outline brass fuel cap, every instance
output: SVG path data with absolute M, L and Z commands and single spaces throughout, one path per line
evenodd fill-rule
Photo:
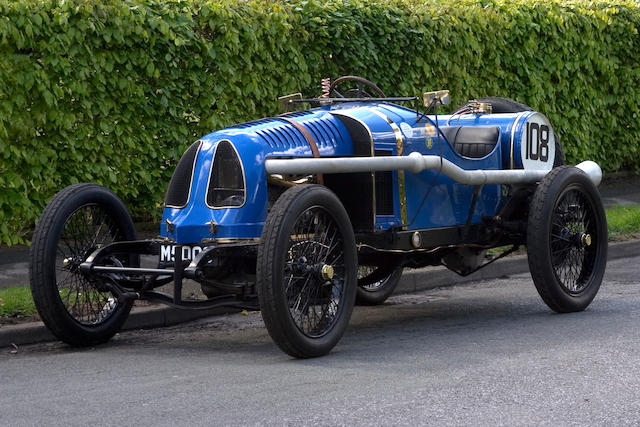
M 324 264 L 321 270 L 322 278 L 325 280 L 330 280 L 333 278 L 334 274 L 334 270 L 332 266 Z
M 592 239 L 590 234 L 586 233 L 582 233 L 581 238 L 581 243 L 585 246 L 590 246 L 592 242 Z

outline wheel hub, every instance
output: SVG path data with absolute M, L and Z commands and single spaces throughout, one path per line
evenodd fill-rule
M 64 268 L 72 272 L 76 272 L 84 260 L 77 256 L 71 256 L 63 259 L 62 262 L 63 268 Z
M 322 278 L 325 280 L 329 280 L 333 279 L 334 273 L 334 271 L 333 266 L 326 264 L 322 266 L 321 271 Z

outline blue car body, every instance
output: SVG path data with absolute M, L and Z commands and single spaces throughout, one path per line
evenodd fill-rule
M 196 244 L 205 239 L 259 239 L 268 213 L 268 181 L 264 165 L 267 158 L 297 158 L 312 157 L 312 151 L 302 134 L 291 124 L 276 117 L 236 125 L 203 136 L 194 164 L 188 200 L 184 207 L 165 207 L 160 235 L 174 240 L 178 244 Z M 355 155 L 353 138 L 341 118 L 346 116 L 358 121 L 370 131 L 375 155 L 405 156 L 413 152 L 428 155 L 439 155 L 466 170 L 523 169 L 520 157 L 512 153 L 520 153 L 522 137 L 527 119 L 537 113 L 532 111 L 514 113 L 488 114 L 431 115 L 422 117 L 414 110 L 390 103 L 380 102 L 337 104 L 284 115 L 303 126 L 315 137 L 320 157 L 347 157 Z M 505 190 L 502 185 L 484 185 L 480 189 L 470 218 L 474 187 L 462 184 L 433 169 L 415 173 L 395 170 L 390 172 L 392 177 L 393 212 L 376 213 L 373 232 L 383 231 L 396 226 L 407 230 L 428 229 L 478 223 L 485 217 L 495 216 L 505 204 Z M 207 205 L 206 198 L 216 148 L 221 141 L 229 141 L 237 152 L 244 174 L 246 196 L 242 206 L 214 208 Z M 458 153 L 440 129 L 450 126 L 481 127 L 496 127 L 500 130 L 498 142 L 488 154 L 480 158 L 465 157 Z M 211 220 L 215 225 L 215 232 L 211 233 Z

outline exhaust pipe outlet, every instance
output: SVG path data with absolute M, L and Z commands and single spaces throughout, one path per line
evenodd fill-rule
M 588 160 L 580 163 L 575 166 L 580 169 L 587 174 L 596 187 L 601 183 L 603 174 L 601 169 L 599 165 L 592 161 Z

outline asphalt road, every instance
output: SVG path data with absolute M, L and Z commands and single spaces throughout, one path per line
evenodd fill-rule
M 640 257 L 610 261 L 604 285 L 591 307 L 585 312 L 566 315 L 552 314 L 539 299 L 528 274 L 411 295 L 398 295 L 379 308 L 357 308 L 346 336 L 328 357 L 309 360 L 293 360 L 277 349 L 268 336 L 258 313 L 211 318 L 171 328 L 121 333 L 111 343 L 92 349 L 76 350 L 57 343 L 19 348 L 16 355 L 4 348 L 0 356 L 0 424 L 9 425 L 248 425 L 593 425 L 640 424 Z

